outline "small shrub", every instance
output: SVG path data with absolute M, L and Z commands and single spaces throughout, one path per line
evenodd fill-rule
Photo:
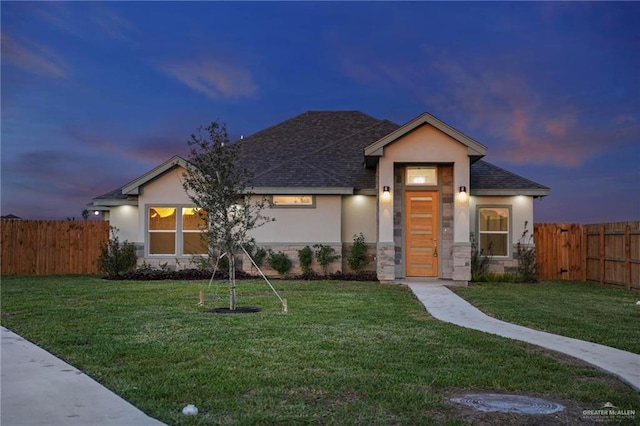
M 251 258 L 257 267 L 260 268 L 264 263 L 264 261 L 267 255 L 267 251 L 263 248 L 259 247 L 255 244 L 255 240 L 253 238 L 243 245 L 247 255 Z
M 141 265 L 139 265 L 136 269 L 136 271 L 143 272 L 149 272 L 154 270 L 153 266 L 143 261 Z
M 298 250 L 298 257 L 300 264 L 301 270 L 303 275 L 308 275 L 311 271 L 311 266 L 313 259 L 313 252 L 308 245 L 302 249 Z
M 260 247 L 259 246 L 253 256 L 253 259 L 255 263 L 258 267 L 262 267 L 266 258 L 268 253 L 267 252 L 264 248 Z
M 287 272 L 291 269 L 292 263 L 286 253 L 280 251 L 275 253 L 271 251 L 268 256 L 267 261 L 269 265 L 272 269 L 276 270 L 281 277 L 285 276 Z
M 330 246 L 319 244 L 315 244 L 313 247 L 316 249 L 315 254 L 317 260 L 321 267 L 322 267 L 323 275 L 327 276 L 328 265 L 337 260 L 341 257 L 335 253 L 335 249 Z
M 350 254 L 347 259 L 349 266 L 353 271 L 359 271 L 363 269 L 369 262 L 367 255 L 367 248 L 365 243 L 365 239 L 362 232 L 358 235 L 354 235 L 353 239 L 353 243 Z
M 213 269 L 210 257 L 201 255 L 193 255 L 189 260 L 189 264 L 195 266 L 195 269 L 205 271 L 212 271 Z
M 212 263 L 214 266 L 214 270 L 215 270 L 217 266 L 217 270 L 223 270 L 227 271 L 229 268 L 229 262 L 228 255 L 224 254 L 224 255 L 218 252 L 214 252 L 214 258 Z
M 535 247 L 533 244 L 533 235 L 530 235 L 527 227 L 528 223 L 526 220 L 524 226 L 524 230 L 517 244 L 518 268 L 518 273 L 522 282 L 533 283 L 538 281 L 537 274 L 536 252 Z
M 106 245 L 101 248 L 101 253 L 98 259 L 98 267 L 100 271 L 104 273 L 109 277 L 116 277 L 135 268 L 137 261 L 137 257 L 134 244 L 125 240 L 121 245 L 117 235 L 118 229 L 114 227 L 110 227 L 111 236 Z
M 470 233 L 471 253 L 471 280 L 474 282 L 479 282 L 484 281 L 489 269 L 490 264 L 490 260 L 489 256 L 482 251 L 479 247 L 478 243 L 476 240 L 475 233 Z

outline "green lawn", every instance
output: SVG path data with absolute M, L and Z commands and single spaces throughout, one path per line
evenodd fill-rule
M 510 322 L 562 335 L 605 345 L 640 354 L 640 306 L 635 305 L 640 298 L 640 293 L 607 287 L 594 283 L 561 281 L 563 282 L 545 282 L 534 284 L 495 284 L 483 283 L 464 288 L 455 289 L 456 293 L 489 315 Z
M 289 315 L 282 314 L 280 303 L 264 282 L 240 282 L 238 290 L 239 304 L 263 307 L 258 314 L 229 315 L 205 313 L 206 308 L 226 305 L 226 286 L 216 283 L 208 290 L 206 282 L 129 282 L 105 281 L 92 277 L 3 277 L 1 282 L 2 300 L 2 324 L 73 364 L 150 415 L 168 424 L 310 424 L 371 425 L 462 424 L 470 419 L 457 407 L 447 403 L 448 394 L 474 391 L 515 392 L 577 401 L 580 408 L 600 407 L 605 400 L 619 407 L 640 411 L 640 397 L 627 386 L 605 374 L 568 358 L 530 345 L 443 323 L 431 318 L 407 288 L 397 285 L 349 282 L 275 282 L 276 288 L 289 302 Z M 181 416 L 181 408 L 191 402 L 201 410 L 197 417 Z M 197 307 L 199 290 L 207 290 L 206 307 Z

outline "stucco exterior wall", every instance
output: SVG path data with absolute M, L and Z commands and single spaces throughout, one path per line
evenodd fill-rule
M 184 169 L 180 167 L 176 167 L 175 169 L 171 170 L 152 181 L 146 184 L 141 188 L 141 192 L 138 198 L 138 203 L 141 208 L 145 205 L 194 205 L 188 197 L 182 185 L 182 176 Z
M 404 189 L 396 165 L 429 164 L 437 165 L 441 171 L 446 169 L 446 174 L 441 172 L 439 185 L 441 209 L 440 236 L 445 248 L 441 261 L 439 277 L 463 281 L 470 279 L 468 258 L 462 259 L 466 254 L 465 250 L 456 251 L 455 247 L 469 247 L 469 206 L 468 197 L 461 197 L 457 194 L 459 186 L 465 186 L 469 191 L 470 167 L 468 147 L 429 125 L 424 125 L 386 147 L 378 165 L 379 213 L 378 233 L 379 237 L 378 248 L 378 274 L 380 280 L 391 280 L 405 275 L 397 254 L 403 255 L 403 248 L 398 246 L 402 231 L 398 227 L 398 214 L 402 211 L 399 206 L 404 196 Z M 384 197 L 383 186 L 389 186 L 391 190 L 390 196 Z M 393 258 L 394 265 L 381 264 L 389 261 Z M 395 253 L 392 258 L 392 246 Z
M 340 244 L 342 235 L 341 213 L 342 209 L 342 197 L 338 195 L 315 195 L 315 207 L 310 208 L 304 207 L 276 207 L 263 210 L 263 214 L 275 220 L 249 232 L 259 245 L 284 244 L 313 244 L 317 243 L 326 244 Z
M 185 206 L 190 206 L 194 204 L 188 197 L 182 185 L 182 176 L 184 169 L 180 167 L 176 167 L 175 169 L 171 170 L 145 185 L 141 188 L 141 192 L 138 197 L 138 206 L 140 210 L 139 219 L 139 227 L 140 241 L 144 241 L 144 235 L 146 228 L 147 211 L 148 207 L 157 206 L 175 206 L 180 205 Z
M 124 205 L 111 207 L 109 214 L 109 218 L 110 226 L 118 228 L 118 236 L 120 241 L 126 240 L 130 242 L 138 243 L 142 243 L 143 237 L 139 227 L 139 210 L 137 206 Z
M 510 224 L 511 244 L 517 244 L 524 230 L 524 225 L 526 220 L 530 235 L 533 231 L 533 197 L 527 196 L 511 196 L 503 197 L 481 196 L 470 196 L 469 201 L 471 219 L 470 223 L 472 232 L 477 233 L 478 207 L 486 207 L 499 206 L 510 207 L 511 211 Z
M 344 243 L 351 243 L 355 234 L 363 233 L 366 243 L 376 243 L 376 228 L 377 224 L 376 215 L 376 206 L 377 200 L 375 196 L 355 195 L 351 196 L 342 196 L 342 220 L 341 241 Z
M 525 229 L 525 222 L 527 222 L 527 228 L 528 232 L 522 243 L 526 245 L 533 242 L 532 236 L 533 232 L 533 197 L 527 196 L 507 196 L 503 197 L 483 196 L 473 196 L 469 198 L 471 221 L 471 229 L 476 235 L 476 241 L 478 241 L 477 234 L 478 207 L 494 207 L 499 206 L 508 207 L 511 213 L 509 224 L 511 242 L 508 257 L 500 257 L 496 256 L 491 259 L 489 270 L 496 273 L 513 272 L 517 270 L 518 263 L 517 256 L 517 245 L 520 240 Z
M 394 190 L 394 163 L 448 163 L 454 165 L 453 187 L 458 189 L 461 185 L 470 188 L 469 181 L 470 166 L 467 147 L 459 142 L 429 125 L 424 125 L 385 148 L 384 156 L 380 158 L 379 165 L 378 186 L 381 196 L 383 186 L 390 186 L 392 194 Z M 455 196 L 454 211 L 454 242 L 469 242 L 469 215 L 468 204 Z M 392 203 L 385 203 L 381 201 L 380 205 L 379 242 L 393 242 L 393 224 Z

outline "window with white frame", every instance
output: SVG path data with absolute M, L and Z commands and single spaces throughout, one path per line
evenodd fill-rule
M 406 167 L 406 185 L 413 186 L 432 186 L 437 185 L 437 167 L 433 166 L 429 167 Z
M 208 252 L 206 241 L 201 237 L 203 237 L 202 233 L 206 226 L 207 214 L 196 208 L 190 207 L 182 208 L 182 254 L 187 255 L 191 255 L 204 254 Z
M 314 199 L 313 195 L 272 195 L 272 202 L 274 207 L 315 207 Z
M 478 218 L 479 248 L 482 253 L 491 256 L 509 256 L 510 226 L 510 209 L 507 207 L 479 207 Z
M 201 237 L 207 215 L 202 215 L 195 207 L 161 206 L 153 206 L 148 208 L 148 255 L 169 255 L 176 256 L 202 254 L 207 254 L 206 244 Z

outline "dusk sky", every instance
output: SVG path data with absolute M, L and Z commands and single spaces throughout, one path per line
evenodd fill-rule
M 357 110 L 402 124 L 427 111 L 488 147 L 486 160 L 551 188 L 551 194 L 535 203 L 536 222 L 590 223 L 640 220 L 640 3 L 550 2 L 445 3 L 327 2 L 318 3 L 110 2 L 1 2 L 1 213 L 32 219 L 78 218 L 90 199 L 121 186 L 176 154 L 186 156 L 189 134 L 216 119 L 226 123 L 233 138 L 248 135 L 308 110 Z

